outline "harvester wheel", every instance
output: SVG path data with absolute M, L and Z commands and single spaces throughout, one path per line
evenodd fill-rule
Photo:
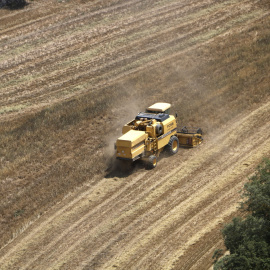
M 167 150 L 169 154 L 173 155 L 177 153 L 179 148 L 179 141 L 177 137 L 176 136 L 172 136 L 170 139 L 168 144 L 166 148 L 168 148 L 165 150 Z
M 157 123 L 156 128 L 156 133 L 157 135 L 161 135 L 163 132 L 163 126 L 159 123 Z
M 157 165 L 157 157 L 155 155 L 151 155 L 150 157 L 149 155 L 147 166 L 148 169 L 152 169 L 156 167 Z

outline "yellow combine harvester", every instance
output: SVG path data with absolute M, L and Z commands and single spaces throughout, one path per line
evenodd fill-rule
M 193 147 L 200 144 L 202 141 L 202 129 L 191 130 L 185 127 L 180 130 L 177 129 L 177 125 L 176 118 L 172 115 L 170 115 L 170 110 L 171 104 L 167 103 L 156 103 L 146 109 L 146 112 L 142 112 L 137 115 L 135 119 L 125 125 L 122 130 L 123 135 L 117 139 L 115 146 L 116 148 L 116 158 L 122 160 L 132 162 L 138 159 L 146 160 L 147 167 L 151 169 L 156 167 L 157 163 L 157 158 L 164 149 L 171 155 L 178 153 L 179 146 L 189 147 Z

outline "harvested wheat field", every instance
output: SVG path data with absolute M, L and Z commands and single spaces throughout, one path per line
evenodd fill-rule
M 263 158 L 270 155 L 270 6 L 267 0 L 199 0 L 192 1 L 184 0 L 104 0 L 82 1 L 32 0 L 25 8 L 16 10 L 0 9 L 0 224 L 0 269 L 155 269 L 210 269 L 213 263 L 212 255 L 217 248 L 224 248 L 220 229 L 236 215 L 242 215 L 238 208 L 243 185 Z M 113 144 L 120 135 L 122 126 L 146 107 L 159 101 L 172 103 L 172 112 L 178 112 L 178 125 L 199 126 L 204 130 L 204 143 L 193 149 L 180 149 L 177 155 L 169 157 L 164 155 L 159 158 L 157 168 L 148 171 L 138 163 L 128 174 L 111 169 L 110 163 L 113 159 Z

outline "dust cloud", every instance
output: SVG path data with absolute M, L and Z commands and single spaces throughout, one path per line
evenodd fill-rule
M 116 141 L 122 134 L 122 127 L 130 121 L 132 121 L 139 112 L 144 111 L 146 106 L 144 98 L 140 96 L 135 86 L 131 84 L 126 84 L 120 86 L 118 90 L 120 98 L 115 100 L 110 113 L 113 120 L 110 128 L 111 129 L 110 133 L 105 137 L 106 145 L 104 149 L 104 155 L 106 164 L 109 169 L 113 169 L 117 166 L 115 159 L 115 148 L 114 146 Z

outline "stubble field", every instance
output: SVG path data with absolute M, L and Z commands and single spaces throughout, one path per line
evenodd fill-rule
M 235 215 L 241 214 L 237 208 L 243 184 L 263 157 L 270 155 L 270 102 L 269 98 L 270 44 L 269 28 L 270 22 L 270 8 L 267 1 L 173 1 L 110 0 L 106 1 L 46 1 L 36 0 L 21 10 L 0 10 L 0 247 L 0 264 L 2 269 L 210 269 L 214 250 L 223 247 L 220 228 Z M 172 102 L 172 111 L 178 113 L 179 125 L 200 126 L 205 132 L 203 145 L 193 149 L 181 149 L 176 156 L 159 158 L 157 169 L 149 171 L 138 165 L 129 175 L 110 170 L 109 163 L 113 153 L 113 142 L 120 134 L 122 125 L 146 107 L 158 101 Z

